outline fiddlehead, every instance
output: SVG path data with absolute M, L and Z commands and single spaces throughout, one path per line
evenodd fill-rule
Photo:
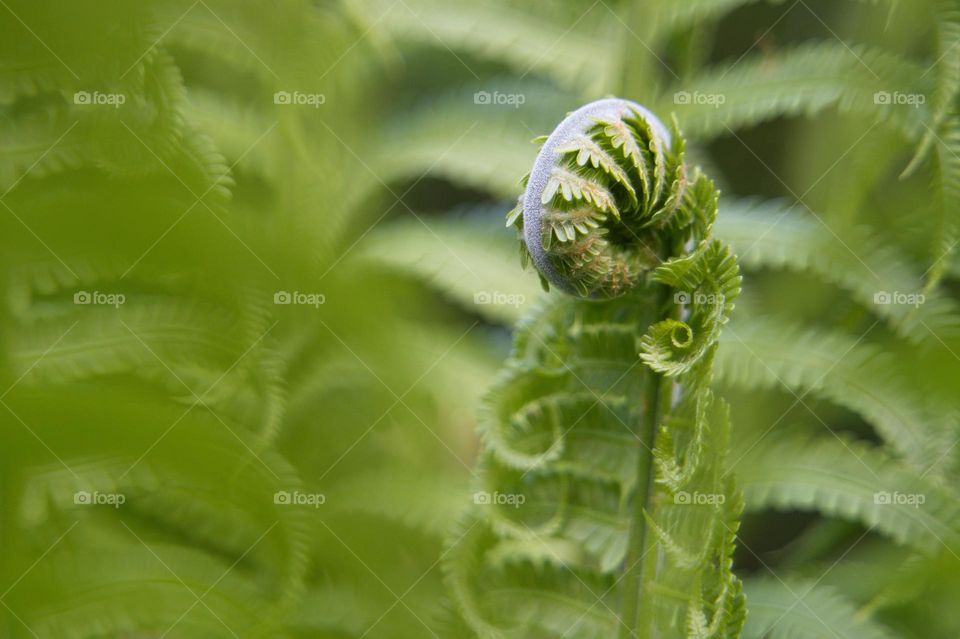
M 526 189 L 508 220 L 521 230 L 524 260 L 531 256 L 544 281 L 570 293 L 595 298 L 617 297 L 637 285 L 644 273 L 657 263 L 664 237 L 656 230 L 678 209 L 679 199 L 686 183 L 682 139 L 672 146 L 671 137 L 664 125 L 645 108 L 617 98 L 593 102 L 572 113 L 546 138 L 530 174 L 525 179 Z
M 738 637 L 743 620 L 743 596 L 730 565 L 741 501 L 724 466 L 728 430 L 726 405 L 709 391 L 713 354 L 740 284 L 736 261 L 726 245 L 710 237 L 719 195 L 707 177 L 684 166 L 684 141 L 675 124 L 670 132 L 651 112 L 623 99 L 592 102 L 569 115 L 545 140 L 517 206 L 507 217 L 520 231 L 523 262 L 533 261 L 543 281 L 574 296 L 551 296 L 518 328 L 513 354 L 490 396 L 482 424 L 481 486 L 474 509 L 458 531 L 447 561 L 447 574 L 463 619 L 481 637 Z

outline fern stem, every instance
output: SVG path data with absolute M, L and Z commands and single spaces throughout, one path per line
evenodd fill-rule
M 645 392 L 644 411 L 637 427 L 636 435 L 638 439 L 639 453 L 628 549 L 625 566 L 623 597 L 621 612 L 620 639 L 646 638 L 646 633 L 638 634 L 644 576 L 644 556 L 648 542 L 647 527 L 644 513 L 653 494 L 653 454 L 660 417 L 660 406 L 663 390 L 662 375 L 646 367 L 644 384 Z M 659 313 L 667 304 L 669 292 L 667 287 L 657 285 L 652 323 L 660 320 Z

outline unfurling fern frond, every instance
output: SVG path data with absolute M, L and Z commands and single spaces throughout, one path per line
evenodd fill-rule
M 710 236 L 717 209 L 717 189 L 697 169 L 689 174 L 683 160 L 683 140 L 675 125 L 671 133 L 651 112 L 626 100 L 608 99 L 589 104 L 569 115 L 544 142 L 518 206 L 507 218 L 522 233 L 521 255 L 535 262 L 543 283 L 573 295 L 550 297 L 519 325 L 511 358 L 489 398 L 481 428 L 484 444 L 476 505 L 457 527 L 447 561 L 447 577 L 463 619 L 480 637 L 738 637 L 745 617 L 741 585 L 730 567 L 742 501 L 724 464 L 729 430 L 726 405 L 709 391 L 713 354 L 741 283 L 735 258 L 728 247 Z

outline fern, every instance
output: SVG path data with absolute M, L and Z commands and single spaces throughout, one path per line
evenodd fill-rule
M 613 59 L 613 43 L 578 33 L 571 33 L 565 24 L 549 21 L 544 14 L 530 11 L 529 7 L 511 6 L 487 0 L 454 9 L 439 0 L 416 0 L 397 6 L 381 0 L 364 0 L 363 11 L 366 22 L 375 25 L 382 20 L 385 29 L 393 36 L 440 44 L 447 51 L 454 50 L 501 61 L 511 66 L 520 74 L 538 71 L 548 74 L 562 84 L 575 85 L 582 81 L 600 86 L 612 73 L 609 60 Z M 602 14 L 585 15 L 581 12 L 571 17 L 597 23 L 596 30 L 603 34 L 604 24 L 596 19 Z M 468 69 L 472 69 L 469 63 L 459 60 Z M 562 41 L 564 46 L 555 46 Z
M 914 158 L 904 171 L 904 175 L 909 175 L 924 159 L 931 148 L 936 148 L 936 187 L 939 193 L 938 211 L 940 219 L 932 250 L 933 263 L 928 270 L 927 291 L 933 290 L 946 272 L 950 258 L 960 237 L 960 225 L 954 213 L 956 209 L 960 176 L 956 155 L 956 150 L 960 144 L 960 132 L 954 103 L 960 88 L 960 55 L 957 51 L 957 46 L 960 42 L 960 10 L 953 1 L 937 2 L 934 12 L 937 18 L 937 56 L 933 66 L 936 70 L 936 85 L 933 94 L 932 112 Z
M 744 630 L 744 638 L 784 639 L 796 637 L 829 636 L 841 639 L 891 639 L 896 635 L 885 627 L 871 620 L 863 619 L 852 602 L 845 600 L 841 594 L 814 582 L 803 580 L 778 581 L 771 578 L 748 580 L 744 586 L 751 603 L 751 613 Z
M 570 96 L 546 84 L 519 83 L 509 76 L 493 79 L 484 90 L 492 89 L 506 95 L 523 95 L 522 119 L 517 119 L 517 108 L 479 103 L 476 89 L 452 91 L 428 100 L 419 100 L 414 110 L 404 110 L 385 124 L 383 134 L 387 142 L 382 153 L 375 155 L 374 169 L 386 180 L 407 177 L 418 178 L 425 174 L 446 178 L 455 183 L 484 190 L 507 198 L 515 196 L 518 175 L 527 170 L 534 148 L 529 141 L 534 135 L 532 128 L 542 122 L 547 125 L 552 114 L 541 106 L 561 101 L 570 103 Z
M 540 289 L 535 276 L 520 278 L 516 276 L 515 248 L 504 242 L 496 228 L 491 229 L 489 213 L 502 211 L 502 207 L 478 206 L 461 211 L 459 216 L 446 220 L 403 221 L 371 234 L 362 251 L 362 256 L 382 268 L 387 266 L 397 272 L 408 273 L 430 283 L 464 308 L 492 321 L 515 323 L 532 304 Z
M 927 471 L 934 463 L 939 470 L 953 463 L 943 455 L 952 415 L 929 405 L 925 397 L 897 375 L 890 363 L 892 356 L 846 335 L 817 331 L 801 331 L 780 321 L 751 320 L 730 328 L 723 336 L 717 364 L 718 377 L 726 383 L 744 388 L 777 388 L 784 386 L 802 398 L 805 393 L 821 396 L 859 413 L 871 422 L 885 441 L 916 468 Z
M 889 105 L 877 105 L 875 96 L 878 91 L 925 94 L 930 90 L 922 68 L 886 52 L 862 48 L 854 50 L 839 41 L 803 45 L 770 57 L 759 56 L 737 63 L 726 69 L 708 71 L 674 86 L 665 95 L 685 126 L 695 137 L 712 137 L 775 117 L 786 115 L 813 115 L 829 106 L 836 106 L 840 111 L 888 122 L 895 129 L 907 135 L 916 135 L 923 130 L 919 109 L 904 109 Z M 675 102 L 677 93 L 692 90 L 708 96 L 724 96 L 723 108 L 719 109 L 707 101 Z
M 929 554 L 956 547 L 960 539 L 957 523 L 957 500 L 953 492 L 889 458 L 881 451 L 839 437 L 823 436 L 809 442 L 797 436 L 781 436 L 752 443 L 736 465 L 738 480 L 743 489 L 748 509 L 798 509 L 815 508 L 825 515 L 858 520 L 867 528 L 888 535 L 898 542 L 912 546 L 917 552 Z
M 950 259 L 956 249 L 956 245 L 960 240 L 960 221 L 956 217 L 957 206 L 960 201 L 960 160 L 955 152 L 960 146 L 960 116 L 953 110 L 944 120 L 940 128 L 942 137 L 938 136 L 936 144 L 936 160 L 937 167 L 936 188 L 939 196 L 937 204 L 937 209 L 939 217 L 933 250 L 933 262 L 928 270 L 928 281 L 926 291 L 933 290 L 945 273 Z
M 960 336 L 957 301 L 958 13 L 955 0 L 796 4 L 747 0 L 636 1 L 522 0 L 237 3 L 230 0 L 70 3 L 7 0 L 0 7 L 0 379 L 0 535 L 4 542 L 0 636 L 99 639 L 116 636 L 337 638 L 597 637 L 752 637 L 958 637 L 960 622 L 950 609 L 959 594 L 956 385 Z M 582 101 L 613 93 L 644 97 L 666 124 L 631 102 L 603 100 L 577 126 L 549 135 L 508 223 L 521 233 L 521 262 L 534 262 L 546 294 L 518 276 L 509 235 L 493 220 L 538 152 L 528 141 Z M 125 495 L 122 507 L 74 503 L 78 490 Z M 274 503 L 277 494 L 298 491 L 327 497 L 320 508 Z M 95 91 L 125 96 L 117 109 L 80 104 L 74 96 Z M 319 108 L 275 103 L 280 91 L 324 94 Z M 277 291 L 324 294 L 319 306 L 274 303 Z M 125 295 L 118 307 L 72 301 L 81 290 Z M 876 302 L 882 291 L 924 295 L 918 306 Z M 883 104 L 876 92 L 923 95 L 922 105 Z M 754 175 L 736 163 L 746 149 L 768 168 Z M 871 128 L 849 149 L 852 121 Z M 724 98 L 684 104 L 683 92 Z M 787 192 L 804 202 L 752 199 Z M 741 300 L 738 262 L 751 272 Z M 514 349 L 494 381 L 514 326 Z M 468 433 L 479 413 L 480 451 Z
M 672 134 L 646 110 L 620 99 L 589 104 L 567 117 L 547 139 L 531 173 L 517 225 L 545 283 L 596 301 L 555 297 L 539 307 L 518 329 L 513 355 L 490 396 L 482 430 L 485 445 L 477 505 L 455 531 L 446 574 L 463 618 L 478 636 L 514 636 L 522 628 L 539 636 L 650 636 L 686 627 L 688 637 L 737 636 L 744 617 L 740 584 L 729 568 L 741 502 L 730 478 L 722 473 L 728 433 L 724 404 L 707 390 L 717 337 L 739 290 L 736 263 L 728 249 L 708 236 L 717 210 L 713 186 L 701 176 L 688 186 L 679 131 Z M 575 212 L 593 208 L 592 224 L 579 224 Z
M 891 245 L 879 242 L 867 229 L 855 228 L 845 230 L 842 239 L 831 229 L 798 208 L 781 202 L 727 201 L 724 216 L 717 222 L 716 233 L 732 244 L 744 264 L 753 268 L 781 268 L 810 273 L 847 291 L 864 307 L 890 323 L 897 334 L 913 343 L 930 345 L 939 336 L 951 339 L 959 333 L 958 318 L 960 309 L 952 299 L 934 290 L 924 291 L 923 276 L 911 260 Z M 924 295 L 923 303 L 918 305 L 876 303 L 878 294 L 895 293 Z
M 360 475 L 350 454 L 410 467 L 415 459 L 449 460 L 438 440 L 470 410 L 462 404 L 433 402 L 439 387 L 457 378 L 464 398 L 486 369 L 474 342 L 442 359 L 420 326 L 418 356 L 406 354 L 415 333 L 397 340 L 397 327 L 359 328 L 373 316 L 354 302 L 320 308 L 275 304 L 276 291 L 310 290 L 347 301 L 368 286 L 392 292 L 377 301 L 399 309 L 411 300 L 366 263 L 342 261 L 359 235 L 353 228 L 374 221 L 367 197 L 382 186 L 329 130 L 359 147 L 355 129 L 381 126 L 374 118 L 358 120 L 356 73 L 372 60 L 340 8 L 293 1 L 270 7 L 160 0 L 135 6 L 111 1 L 85 8 L 11 2 L 0 10 L 5 35 L 0 73 L 0 186 L 4 215 L 0 316 L 3 321 L 2 467 L 4 560 L 0 566 L 5 592 L 0 635 L 87 638 L 125 635 L 289 637 L 348 632 L 355 636 L 416 636 L 434 628 L 440 578 L 427 572 L 439 557 L 438 534 L 457 498 L 446 495 L 435 512 L 418 509 L 417 495 L 397 490 L 387 503 L 371 498 L 394 484 L 395 476 Z M 273 103 L 274 91 L 301 89 L 338 95 L 323 112 L 327 129 L 302 110 Z M 363 537 L 371 528 L 402 542 L 408 561 L 387 568 L 381 541 Z M 396 599 L 379 581 L 421 585 L 381 626 L 376 624 Z M 330 497 L 324 509 L 278 503 L 277 495 L 298 492 Z M 80 91 L 124 94 L 118 108 L 81 104 L 73 97 Z M 121 507 L 78 505 L 74 496 L 80 491 L 125 496 Z M 124 297 L 117 305 L 75 302 L 81 292 Z M 321 87 L 299 60 L 332 67 Z M 320 370 L 336 380 L 316 393 L 310 373 Z M 364 412 L 344 411 L 343 397 L 363 398 Z M 446 485 L 458 496 L 464 481 L 452 471 Z M 320 277 L 328 266 L 342 262 L 355 268 Z M 358 561 L 379 567 L 377 576 L 363 570 Z
M 949 1 L 935 3 L 937 35 L 936 59 L 933 66 L 936 70 L 936 85 L 933 94 L 932 111 L 927 129 L 922 138 L 916 153 L 910 164 L 904 171 L 904 175 L 909 175 L 915 167 L 921 163 L 937 138 L 937 132 L 951 111 L 951 105 L 960 88 L 960 55 L 956 50 L 956 46 L 960 41 L 960 16 L 954 3 Z

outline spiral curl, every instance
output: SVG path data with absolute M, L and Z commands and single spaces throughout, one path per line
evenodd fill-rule
M 673 293 L 674 308 L 650 326 L 638 344 L 641 359 L 656 372 L 672 377 L 683 375 L 704 359 L 715 345 L 738 296 L 741 280 L 735 257 L 727 244 L 710 237 L 717 213 L 719 194 L 714 184 L 697 168 L 689 175 L 684 163 L 684 140 L 674 121 L 671 132 L 648 110 L 632 102 L 616 98 L 594 101 L 568 115 L 546 139 L 525 182 L 526 188 L 507 220 L 520 231 L 522 260 L 535 265 L 546 289 L 551 285 L 580 298 L 602 299 L 618 297 L 639 286 L 662 285 Z
M 627 100 L 612 98 L 594 101 L 569 114 L 546 139 L 525 182 L 526 189 L 508 218 L 508 224 L 516 225 L 521 234 L 521 253 L 525 264 L 532 260 L 546 288 L 551 284 L 568 293 L 589 298 L 616 298 L 636 286 L 672 249 L 664 227 L 688 226 L 692 220 L 676 220 L 687 184 L 683 140 L 674 127 L 673 135 L 648 109 Z

